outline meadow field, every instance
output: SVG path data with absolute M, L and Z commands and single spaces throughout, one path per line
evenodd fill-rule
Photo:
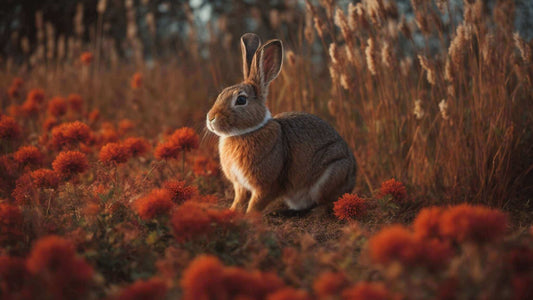
M 533 62 L 531 33 L 517 26 L 520 0 L 421 1 L 364 0 L 360 2 L 327 0 L 313 1 L 124 1 L 69 1 L 73 13 L 57 18 L 44 7 L 31 12 L 32 31 L 0 26 L 0 32 L 9 32 L 0 53 L 0 299 L 482 299 L 533 299 Z M 221 171 L 217 136 L 205 129 L 206 114 L 223 88 L 243 80 L 239 36 L 250 31 L 256 31 L 264 40 L 279 38 L 284 46 L 283 70 L 271 86 L 267 103 L 273 115 L 288 111 L 305 111 L 323 118 L 343 136 L 357 160 L 356 188 L 333 203 L 291 217 L 280 213 L 286 205 L 278 200 L 261 213 L 245 213 L 229 210 L 235 191 Z M 18 15 L 27 10 L 24 2 L 11 6 Z

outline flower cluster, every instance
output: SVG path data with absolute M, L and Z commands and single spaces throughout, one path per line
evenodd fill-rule
M 192 128 L 184 127 L 183 128 L 177 129 L 165 142 L 158 145 L 155 150 L 154 154 L 156 158 L 160 160 L 167 159 L 177 159 L 182 151 L 187 152 L 198 148 L 199 144 L 199 138 L 195 131 Z

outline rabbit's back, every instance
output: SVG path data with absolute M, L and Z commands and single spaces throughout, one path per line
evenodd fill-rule
M 346 143 L 333 127 L 323 120 L 316 116 L 310 114 L 297 112 L 280 113 L 274 117 L 274 121 L 278 122 L 281 128 L 283 140 L 283 146 L 287 155 L 285 158 L 285 191 L 297 193 L 300 190 L 310 189 L 320 183 L 322 177 L 328 172 L 346 172 L 347 176 L 355 179 L 356 165 L 353 154 Z M 329 169 L 334 164 L 335 168 Z M 339 170 L 340 167 L 345 170 Z

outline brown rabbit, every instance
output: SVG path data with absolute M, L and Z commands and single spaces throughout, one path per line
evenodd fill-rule
M 244 82 L 223 89 L 207 116 L 207 129 L 220 136 L 219 147 L 221 163 L 224 174 L 233 184 L 235 196 L 231 209 L 237 209 L 245 206 L 249 191 L 251 196 L 246 212 L 260 211 L 277 198 L 283 198 L 291 210 L 307 209 L 316 204 L 329 203 L 335 200 L 344 193 L 352 191 L 355 184 L 356 170 L 356 161 L 345 141 L 331 126 L 316 116 L 310 114 L 297 112 L 282 113 L 272 118 L 266 103 L 269 85 L 280 73 L 283 57 L 283 48 L 280 40 L 272 40 L 261 46 L 260 38 L 256 34 L 248 33 L 241 36 Z

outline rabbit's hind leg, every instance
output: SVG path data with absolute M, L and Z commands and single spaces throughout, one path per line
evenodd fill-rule
M 335 201 L 344 194 L 352 192 L 355 185 L 356 171 L 352 160 L 345 158 L 346 159 L 341 159 L 331 163 L 324 172 L 315 185 L 311 188 L 310 193 L 315 203 L 320 204 L 328 204 Z

